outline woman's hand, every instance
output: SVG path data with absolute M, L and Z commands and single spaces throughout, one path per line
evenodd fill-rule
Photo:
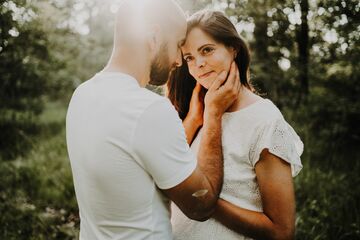
M 199 83 L 198 82 L 193 90 L 192 95 L 189 106 L 189 111 L 187 115 L 183 121 L 183 125 L 185 130 L 185 132 L 187 139 L 188 144 L 191 144 L 198 129 L 203 125 L 204 103 L 204 93 L 203 89 Z
M 194 89 L 193 88 L 192 96 L 190 101 L 189 110 L 188 114 L 186 118 L 190 118 L 189 119 L 197 128 L 201 126 L 202 126 L 203 122 L 204 104 L 204 92 L 202 86 L 198 83 L 196 83 L 196 85 Z

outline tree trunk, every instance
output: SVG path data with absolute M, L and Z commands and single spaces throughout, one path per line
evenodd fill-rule
M 297 105 L 303 102 L 307 103 L 306 102 L 309 91 L 309 76 L 308 72 L 309 54 L 309 27 L 307 17 L 309 11 L 309 7 L 308 0 L 300 0 L 301 14 L 301 23 L 300 28 L 297 35 L 298 50 L 299 56 L 299 71 L 300 89 L 299 91 Z

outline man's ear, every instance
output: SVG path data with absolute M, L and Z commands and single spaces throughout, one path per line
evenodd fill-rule
M 148 41 L 149 47 L 151 51 L 157 51 L 157 50 L 160 46 L 161 41 L 160 34 L 161 33 L 159 25 L 153 25 L 150 30 L 148 36 Z

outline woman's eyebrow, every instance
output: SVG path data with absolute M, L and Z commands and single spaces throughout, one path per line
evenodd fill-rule
M 197 49 L 197 51 L 201 51 L 202 49 L 203 48 L 209 46 L 215 46 L 215 44 L 205 44 L 201 46 Z M 192 55 L 189 53 L 184 53 L 183 56 Z
M 178 46 L 180 47 L 184 45 L 186 41 L 186 39 L 184 38 L 178 42 Z

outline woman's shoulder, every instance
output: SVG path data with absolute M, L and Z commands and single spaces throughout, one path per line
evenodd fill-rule
M 239 125 L 239 124 L 248 131 L 252 131 L 251 130 L 268 126 L 278 121 L 283 121 L 284 117 L 276 105 L 269 99 L 259 98 L 258 100 L 245 108 L 241 109 L 238 111 L 227 113 L 224 114 L 224 119 L 226 124 Z
M 278 107 L 269 99 L 263 98 L 261 98 L 256 104 L 256 106 L 250 114 L 252 119 L 259 123 L 266 123 L 275 121 L 280 119 L 284 119 L 282 114 Z
M 277 117 L 282 117 L 282 114 L 278 107 L 274 104 L 274 102 L 269 99 L 263 99 L 263 103 L 261 107 L 262 107 L 262 111 L 270 116 Z
M 268 148 L 271 153 L 290 163 L 292 168 L 292 172 L 293 176 L 296 176 L 302 168 L 300 157 L 304 149 L 304 145 L 297 133 L 290 124 L 286 121 L 278 107 L 269 99 L 265 99 L 258 109 L 257 116 L 260 119 L 253 136 L 253 140 L 251 149 L 253 149 L 252 154 L 252 162 L 254 166 L 259 159 L 260 153 L 264 148 Z

